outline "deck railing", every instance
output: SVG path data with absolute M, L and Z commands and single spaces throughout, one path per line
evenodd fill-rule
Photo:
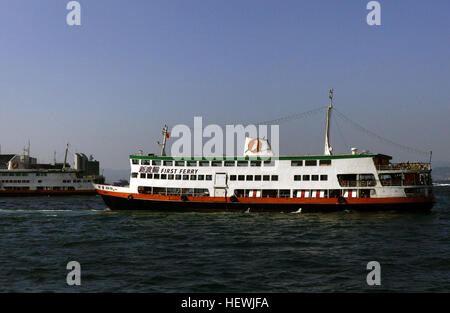
M 432 164 L 428 163 L 416 162 L 418 163 L 394 163 L 386 165 L 380 165 L 376 166 L 377 170 L 406 170 L 410 171 L 419 170 L 429 170 L 431 169 L 431 165 Z

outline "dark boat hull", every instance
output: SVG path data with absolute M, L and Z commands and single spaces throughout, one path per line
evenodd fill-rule
M 171 211 L 175 212 L 190 211 L 200 211 L 211 212 L 215 211 L 224 212 L 249 211 L 254 212 L 317 212 L 327 212 L 347 210 L 366 211 L 421 211 L 427 212 L 431 210 L 435 201 L 408 203 L 359 203 L 355 204 L 349 203 L 337 203 L 333 204 L 327 203 L 261 203 L 235 202 L 228 201 L 224 202 L 186 201 L 175 201 L 128 198 L 106 195 L 102 195 L 103 200 L 111 210 L 143 210 L 164 212 Z

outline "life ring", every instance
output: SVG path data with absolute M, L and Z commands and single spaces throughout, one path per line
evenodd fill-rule
M 17 169 L 19 165 L 18 164 L 17 162 L 12 162 L 12 167 L 13 169 Z
M 261 141 L 259 139 L 255 138 L 251 140 L 248 145 L 248 151 L 252 152 L 253 153 L 257 153 L 261 151 Z
M 127 200 L 133 200 L 134 199 L 133 195 L 130 194 L 127 198 L 129 199 Z
M 230 198 L 230 201 L 233 202 L 238 202 L 238 198 L 234 195 L 233 194 Z
M 182 201 L 188 201 L 188 197 L 186 195 L 182 195 L 181 198 Z
M 341 204 L 345 204 L 347 201 L 346 200 L 343 196 L 339 196 L 338 199 L 338 203 Z

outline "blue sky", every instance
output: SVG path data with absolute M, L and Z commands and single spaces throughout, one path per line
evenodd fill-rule
M 61 160 L 66 141 L 71 142 L 71 151 L 91 153 L 107 168 L 126 168 L 128 155 L 142 149 L 146 153 L 159 151 L 157 144 L 163 124 L 192 124 L 194 116 L 203 116 L 204 124 L 262 121 L 309 110 L 328 104 L 327 90 L 334 87 L 336 108 L 365 127 L 391 140 L 426 151 L 433 150 L 433 160 L 450 163 L 449 126 L 450 106 L 450 32 L 450 1 L 381 1 L 381 26 L 367 26 L 367 1 L 255 1 L 175 0 L 157 1 L 80 0 L 82 25 L 70 27 L 66 23 L 66 0 L 0 0 L 0 144 L 3 152 L 20 152 L 30 139 L 32 153 L 42 161 L 52 161 L 54 149 Z M 280 125 L 281 135 L 280 148 L 281 154 L 319 154 L 323 152 L 324 114 Z M 332 143 L 336 153 L 346 153 L 352 147 L 393 155 L 397 160 L 426 160 L 427 156 L 415 154 L 385 144 L 360 132 L 339 119 L 332 126 Z

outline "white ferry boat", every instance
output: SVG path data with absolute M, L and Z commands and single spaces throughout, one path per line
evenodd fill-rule
M 65 154 L 64 163 L 44 164 L 37 163 L 37 159 L 30 156 L 28 147 L 28 152 L 22 155 L 16 154 L 0 154 L 0 196 L 27 196 L 82 195 L 95 195 L 96 191 L 94 187 L 94 183 L 101 183 L 105 180 L 99 173 L 99 162 L 92 159 L 88 159 L 83 153 L 74 153 L 74 168 L 70 168 L 70 165 L 66 163 L 67 157 L 67 148 Z
M 324 155 L 308 156 L 283 156 L 266 158 L 272 154 L 268 140 L 246 137 L 245 151 L 243 157 L 227 157 L 219 158 L 193 157 L 181 160 L 175 157 L 150 155 L 130 155 L 131 176 L 129 186 L 117 186 L 100 184 L 94 185 L 110 209 L 117 210 L 130 210 L 139 209 L 165 211 L 200 210 L 215 211 L 272 211 L 293 212 L 346 210 L 431 210 L 435 202 L 433 197 L 430 163 L 391 163 L 392 156 L 381 154 L 358 153 L 357 149 L 352 149 L 351 154 L 333 155 L 329 142 L 329 123 L 331 104 L 328 108 Z M 164 139 L 167 129 L 163 130 Z M 266 147 L 265 152 L 259 147 Z

